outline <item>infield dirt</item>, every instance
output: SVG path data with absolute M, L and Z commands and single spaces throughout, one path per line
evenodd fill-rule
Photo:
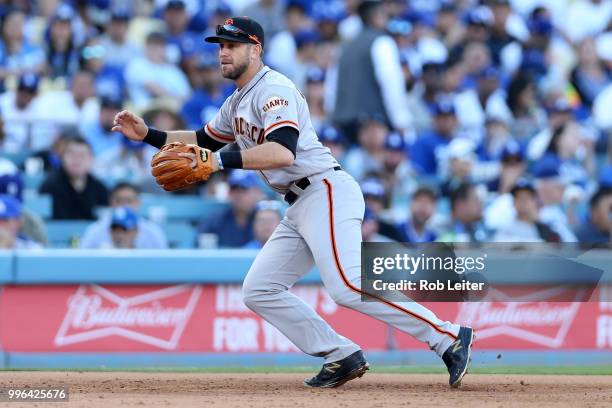
M 58 406 L 94 408 L 101 407 L 108 408 L 129 406 L 148 407 L 238 407 L 243 408 L 312 407 L 490 407 L 612 407 L 612 376 L 548 375 L 467 375 L 461 388 L 457 390 L 448 388 L 446 374 L 391 374 L 367 373 L 362 379 L 354 380 L 337 389 L 308 389 L 301 384 L 305 374 L 245 374 L 104 372 L 23 372 L 7 371 L 0 373 L 0 387 L 70 387 L 70 399 L 69 403 L 0 403 L 2 407 Z

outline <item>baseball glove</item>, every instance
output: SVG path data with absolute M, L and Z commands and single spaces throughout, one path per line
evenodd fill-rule
M 208 179 L 213 172 L 211 151 L 193 144 L 186 144 L 179 142 L 174 142 L 163 146 L 160 151 L 154 155 L 151 162 L 152 170 L 152 174 L 155 178 L 158 184 L 167 191 L 176 191 L 187 187 L 194 183 Z

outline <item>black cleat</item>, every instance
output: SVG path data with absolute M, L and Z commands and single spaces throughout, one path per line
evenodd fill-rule
M 333 388 L 338 387 L 353 379 L 362 377 L 365 372 L 369 369 L 369 365 L 364 358 L 363 353 L 359 350 L 341 360 L 334 362 L 324 364 L 320 372 L 314 377 L 304 380 L 304 384 L 309 387 L 318 388 Z
M 474 332 L 472 328 L 468 327 L 461 327 L 457 338 L 443 354 L 442 358 L 448 369 L 450 376 L 449 381 L 449 385 L 454 388 L 458 388 L 461 384 L 462 379 L 467 372 L 469 364 L 471 360 L 471 349 L 474 338 Z

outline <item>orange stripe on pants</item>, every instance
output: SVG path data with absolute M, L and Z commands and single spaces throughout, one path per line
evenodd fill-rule
M 332 246 L 332 250 L 334 257 L 336 267 L 345 285 L 350 289 L 362 295 L 371 297 L 385 304 L 420 320 L 429 325 L 438 332 L 454 339 L 458 338 L 450 332 L 441 329 L 427 319 L 396 304 L 371 294 L 364 292 L 350 283 L 345 274 L 341 265 L 336 243 L 334 227 L 333 200 L 333 188 L 328 179 L 323 179 L 324 184 L 326 185 L 329 210 L 329 220 L 330 234 Z

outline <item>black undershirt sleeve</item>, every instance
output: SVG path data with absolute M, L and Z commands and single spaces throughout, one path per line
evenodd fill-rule
M 226 143 L 220 142 L 214 139 L 207 134 L 204 127 L 196 131 L 197 142 L 198 146 L 209 149 L 214 152 L 220 149 L 226 145 Z
M 285 126 L 272 131 L 266 138 L 268 141 L 275 142 L 280 144 L 292 152 L 295 159 L 296 153 L 298 140 L 299 136 L 299 131 L 293 127 Z

